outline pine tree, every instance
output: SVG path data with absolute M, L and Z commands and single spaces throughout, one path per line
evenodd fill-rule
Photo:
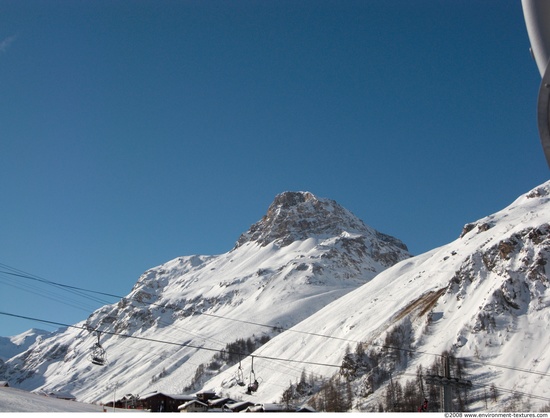
M 490 387 L 490 389 L 491 397 L 494 403 L 496 403 L 498 399 L 499 393 L 498 395 L 498 391 L 493 382 Z
M 288 410 L 290 404 L 294 398 L 294 388 L 291 382 L 289 386 L 285 391 L 284 391 L 281 398 L 281 402 L 284 403 Z
M 360 359 L 362 359 L 365 354 L 364 348 L 362 342 L 358 342 L 356 348 L 355 352 L 356 356 Z
M 298 383 L 296 386 L 296 392 L 300 395 L 302 396 L 308 393 L 310 388 L 307 382 L 306 374 L 305 369 L 303 369 Z
M 418 405 L 422 402 L 421 397 L 416 382 L 412 380 L 406 382 L 403 393 L 403 411 L 409 412 L 413 412 L 417 411 Z
M 353 405 L 353 393 L 352 389 L 351 384 L 349 381 L 345 381 L 345 402 L 344 407 L 346 412 L 352 409 Z

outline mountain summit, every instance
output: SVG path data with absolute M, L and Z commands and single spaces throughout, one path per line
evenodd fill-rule
M 269 207 L 265 216 L 251 227 L 249 231 L 242 235 L 237 243 L 237 247 L 248 241 L 254 241 L 263 246 L 273 241 L 281 247 L 289 245 L 295 241 L 305 239 L 313 235 L 338 235 L 344 231 L 359 233 L 364 232 L 368 229 L 362 222 L 333 200 L 320 199 L 308 192 L 286 192 L 278 195 Z
M 363 233 L 369 231 L 365 224 L 333 200 L 318 198 L 309 192 L 285 192 L 276 196 L 273 202 L 269 207 L 266 215 L 258 222 L 251 227 L 249 231 L 241 236 L 237 243 L 237 247 L 246 242 L 254 241 L 263 246 L 272 242 L 282 247 L 286 246 L 295 241 L 306 239 L 314 235 L 338 235 L 345 231 L 349 233 Z
M 339 237 L 349 243 L 354 241 L 361 246 L 357 250 L 366 253 L 375 260 L 383 263 L 387 268 L 399 260 L 394 255 L 402 251 L 408 252 L 406 245 L 394 237 L 381 233 L 366 225 L 356 216 L 333 200 L 317 197 L 309 192 L 291 192 L 287 191 L 276 196 L 273 202 L 269 207 L 266 215 L 238 239 L 235 248 L 241 247 L 244 243 L 256 243 L 262 246 L 273 244 L 281 248 L 289 245 L 297 241 L 302 241 L 310 238 Z

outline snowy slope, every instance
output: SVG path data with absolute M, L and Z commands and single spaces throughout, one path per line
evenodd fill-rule
M 410 257 L 405 246 L 399 240 L 380 233 L 369 227 L 334 201 L 318 198 L 307 192 L 285 192 L 275 198 L 266 215 L 239 238 L 234 248 L 227 253 L 215 256 L 193 256 L 181 257 L 145 272 L 140 278 L 129 295 L 117 304 L 105 306 L 95 312 L 85 321 L 38 342 L 27 351 L 9 360 L 6 376 L 11 385 L 31 390 L 40 389 L 70 392 L 82 401 L 96 402 L 109 398 L 115 385 L 123 393 L 143 394 L 154 390 L 175 393 L 198 390 L 204 380 L 226 368 L 225 360 L 212 358 L 238 339 L 248 340 L 248 345 L 238 350 L 248 352 L 280 332 L 277 327 L 287 328 L 306 318 L 326 305 L 370 280 L 380 272 L 399 261 Z M 93 366 L 87 358 L 96 337 L 85 328 L 102 330 L 101 343 L 107 352 L 108 365 L 104 367 Z
M 233 380 L 238 368 L 228 369 L 205 384 L 204 388 L 248 400 L 278 401 L 290 382 L 297 382 L 305 369 L 307 374 L 330 376 L 338 372 L 348 346 L 353 350 L 360 340 L 373 359 L 381 353 L 377 373 L 393 373 L 393 379 L 404 373 L 403 381 L 412 377 L 421 363 L 425 369 L 441 358 L 437 356 L 448 350 L 454 356 L 468 359 L 465 372 L 473 384 L 470 409 L 491 408 L 501 410 L 514 401 L 510 390 L 524 393 L 519 409 L 547 404 L 550 399 L 550 335 L 549 331 L 550 315 L 549 266 L 550 256 L 550 181 L 520 197 L 504 210 L 465 226 L 460 238 L 451 243 L 419 256 L 405 260 L 386 270 L 369 282 L 335 301 L 287 331 L 277 336 L 254 353 L 254 372 L 262 379 L 259 389 L 254 395 L 247 395 Z M 353 388 L 357 404 L 362 408 L 375 410 L 387 383 L 371 388 L 365 376 L 357 376 Z M 491 384 L 499 388 L 500 396 L 497 403 L 486 403 L 482 399 Z M 247 374 L 252 360 L 248 358 L 242 362 Z M 389 345 L 411 350 L 407 351 L 384 348 Z M 318 366 L 310 363 L 322 363 L 328 366 Z
M 10 387 L 6 388 L 2 387 L 0 390 L 0 412 L 4 413 L 17 412 L 39 412 L 43 413 L 48 412 L 103 412 L 103 407 L 98 405 L 91 405 L 73 401 L 58 399 L 36 394 Z
M 16 336 L 8 337 L 0 337 L 0 361 L 4 361 L 25 351 L 39 338 L 41 338 L 49 334 L 49 332 L 36 329 L 31 329 Z

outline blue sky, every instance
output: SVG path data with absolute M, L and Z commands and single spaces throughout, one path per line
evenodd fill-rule
M 125 296 L 144 271 L 181 255 L 226 253 L 242 233 L 263 216 L 277 193 L 304 190 L 336 200 L 372 227 L 401 239 L 415 255 L 456 240 L 464 224 L 502 209 L 521 194 L 549 179 L 536 127 L 536 101 L 540 76 L 528 50 L 529 43 L 519 0 L 424 0 L 302 1 L 298 0 L 172 1 L 72 1 L 0 0 L 0 263 L 58 282 Z M 48 298 L 38 284 L 0 274 L 1 310 L 66 323 L 78 322 L 103 303 L 80 303 L 54 289 Z M 0 335 L 13 335 L 33 327 L 49 328 L 37 323 L 0 316 Z

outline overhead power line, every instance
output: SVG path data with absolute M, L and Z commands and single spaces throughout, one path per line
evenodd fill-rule
M 497 364 L 475 360 L 474 360 L 467 358 L 458 358 L 460 359 L 469 362 L 483 365 L 484 366 L 490 366 L 498 368 L 501 368 L 518 372 L 521 372 L 528 373 L 545 377 L 550 377 L 550 374 L 542 372 L 534 371 L 532 370 L 515 367 L 504 365 Z
M 368 342 L 355 340 L 329 335 L 300 330 L 274 325 L 265 324 L 208 313 L 200 311 L 201 315 L 207 316 L 219 319 L 253 325 L 283 332 L 289 332 L 335 340 L 351 343 L 360 343 L 364 345 L 416 354 L 422 354 L 440 357 L 444 357 L 444 355 L 423 351 Z M 132 300 L 147 306 L 156 306 L 162 308 L 175 310 L 173 306 L 166 305 L 153 302 L 145 302 L 119 295 L 87 289 L 56 282 L 37 276 L 26 273 L 21 270 L 14 268 L 0 262 L 0 267 L 11 269 L 11 272 L 0 271 L 0 273 L 38 281 L 50 285 L 75 291 L 79 291 L 111 297 L 123 300 Z M 509 366 L 490 363 L 463 357 L 454 357 L 457 359 L 488 366 L 506 369 L 519 372 L 537 375 L 545 377 L 550 377 L 549 373 L 541 372 Z M 55 323 L 52 324 L 57 325 L 71 327 L 71 325 Z M 200 338 L 211 340 L 213 338 L 197 336 Z M 129 338 L 137 338 L 139 337 L 126 336 Z M 210 351 L 222 351 L 213 349 Z M 174 343 L 175 346 L 180 343 Z M 333 365 L 329 367 L 337 367 Z M 41 322 L 48 322 L 37 320 Z
M 10 276 L 22 278 L 52 286 L 78 296 L 103 305 L 112 303 L 104 299 L 93 296 L 95 294 L 123 300 L 128 300 L 128 298 L 110 293 L 102 292 L 52 281 L 36 275 L 28 273 L 16 268 L 0 263 L 0 267 L 11 270 L 12 271 L 4 271 L 0 270 L 0 275 L 5 274 Z M 33 294 L 53 300 L 57 300 L 58 302 L 71 307 L 87 312 L 96 308 L 91 307 L 87 310 L 82 306 L 78 305 L 78 303 L 74 298 L 71 303 L 64 297 L 60 296 L 56 299 L 47 295 L 42 288 L 36 287 L 35 290 L 27 289 L 12 283 L 5 283 L 7 284 Z M 225 343 L 212 337 L 204 336 L 197 333 L 182 329 L 175 324 L 174 327 L 198 338 L 215 342 L 221 345 L 225 345 Z M 169 325 L 168 321 L 159 320 L 159 324 Z M 155 304 L 160 307 L 169 308 L 160 304 Z M 139 302 L 145 304 L 147 302 Z
M 257 322 L 228 317 L 200 311 L 198 312 L 202 315 L 224 320 L 230 321 L 267 328 L 281 332 L 291 332 L 306 335 L 336 340 L 351 343 L 358 343 L 365 344 L 381 348 L 390 349 L 407 352 L 437 356 L 441 357 L 440 354 L 419 351 L 410 349 L 373 343 L 367 343 L 363 341 L 356 340 L 324 334 L 298 330 L 286 327 L 259 323 Z M 119 295 L 91 290 L 59 283 L 30 274 L 6 265 L 0 262 L 0 266 L 11 269 L 18 273 L 12 273 L 0 271 L 2 273 L 14 275 L 19 277 L 37 281 L 63 288 L 75 290 L 112 297 L 123 300 L 133 300 L 144 305 L 150 306 L 154 306 L 162 308 L 175 310 L 174 307 L 154 302 L 145 302 Z
M 165 344 L 214 352 L 222 352 L 246 356 L 252 355 L 251 353 L 233 352 L 225 350 L 206 347 L 198 346 L 192 344 L 175 342 L 151 338 L 137 336 L 110 331 L 101 331 L 102 334 L 111 335 L 120 337 Z M 259 359 L 291 363 L 296 363 L 315 366 L 319 366 L 336 368 L 340 368 L 340 365 L 325 363 L 291 359 L 271 356 L 267 356 L 259 354 L 254 354 L 253 357 Z M 88 327 L 73 325 L 15 314 L 6 312 L 0 311 L 0 315 L 3 315 L 53 325 L 89 331 Z M 510 389 L 499 387 L 495 388 L 507 393 L 518 394 L 539 400 L 550 401 L 550 398 Z M 416 377 L 417 375 L 404 372 L 402 376 L 412 376 Z M 474 386 L 481 387 L 486 387 L 486 385 L 480 384 L 474 384 Z
M 6 265 L 0 262 L 0 267 L 7 268 L 13 270 L 12 272 L 6 271 L 0 271 L 0 273 L 23 278 L 40 282 L 58 287 L 67 289 L 76 290 L 83 292 L 100 295 L 118 298 L 122 298 L 120 296 L 109 293 L 92 290 L 79 287 L 56 282 L 33 275 L 30 274 Z
M 550 397 L 545 397 L 540 395 L 532 394 L 525 392 L 519 391 L 515 389 L 510 389 L 497 386 L 493 384 L 489 385 L 480 383 L 472 382 L 472 386 L 478 388 L 492 389 L 493 388 L 499 391 L 507 393 L 520 395 L 539 400 L 550 401 Z M 400 376 L 417 378 L 419 374 L 415 374 L 406 372 L 403 372 L 398 375 Z
M 199 346 L 193 344 L 176 342 L 138 336 L 111 331 L 101 330 L 101 334 L 117 336 L 124 338 L 128 338 L 145 341 L 166 344 L 176 346 L 221 353 L 222 352 L 235 355 L 246 356 L 252 355 L 252 353 L 234 352 L 222 349 Z M 89 331 L 89 327 L 74 325 L 31 317 L 16 314 L 0 311 L 0 315 L 8 316 L 52 325 Z M 340 368 L 340 365 L 317 362 L 312 362 L 304 360 L 299 360 L 254 354 L 254 358 L 277 361 L 305 364 L 309 365 L 331 367 L 336 368 Z

